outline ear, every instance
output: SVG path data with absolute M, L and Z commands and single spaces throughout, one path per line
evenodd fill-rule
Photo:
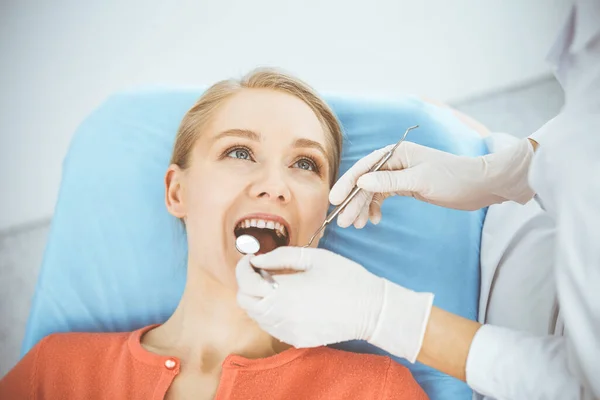
M 186 210 L 183 193 L 184 191 L 183 183 L 184 173 L 179 166 L 173 164 L 168 167 L 165 177 L 165 201 L 167 209 L 171 214 L 177 218 L 181 219 L 186 216 Z

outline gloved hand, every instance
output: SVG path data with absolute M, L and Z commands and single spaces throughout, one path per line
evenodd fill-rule
M 374 275 L 355 262 L 324 249 L 289 247 L 281 247 L 263 255 L 242 257 L 236 268 L 236 275 L 239 287 L 238 303 L 265 331 L 280 340 L 299 348 L 313 347 L 352 340 L 364 340 L 391 353 L 414 362 L 420 350 L 434 295 L 427 293 L 416 293 Z M 255 272 L 252 265 L 272 273 L 279 286 L 275 289 Z M 277 275 L 277 270 L 292 269 L 300 272 L 289 274 Z
M 385 198 L 395 195 L 411 196 L 426 202 L 450 208 L 466 210 L 476 210 L 493 204 L 511 200 L 524 204 L 532 198 L 534 194 L 528 183 L 528 172 L 533 153 L 533 147 L 528 139 L 523 139 L 514 145 L 499 152 L 478 157 L 470 157 L 458 156 L 409 142 L 402 142 L 389 160 L 380 171 L 369 173 L 369 170 L 393 145 L 373 152 L 360 160 L 345 173 L 332 188 L 329 198 L 332 204 L 339 205 L 356 185 L 363 189 L 346 207 L 337 218 L 338 226 L 345 227 L 354 224 L 356 228 L 363 228 L 369 219 L 376 225 L 381 219 L 381 204 Z

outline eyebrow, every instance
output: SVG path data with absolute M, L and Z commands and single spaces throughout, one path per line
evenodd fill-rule
M 321 144 L 315 141 L 308 139 L 298 139 L 291 145 L 295 148 L 312 148 L 317 150 L 321 152 L 325 159 L 328 159 L 327 154 L 325 150 Z
M 245 129 L 229 129 L 224 131 L 217 135 L 214 139 L 216 141 L 224 137 L 232 136 L 237 137 L 245 138 L 256 141 L 260 141 L 261 135 L 253 131 Z
M 262 136 L 258 133 L 251 130 L 245 129 L 229 129 L 222 132 L 215 137 L 214 140 L 215 141 L 219 140 L 225 137 L 239 137 L 249 139 L 255 141 L 260 141 Z M 327 153 L 321 144 L 315 141 L 305 138 L 301 138 L 294 141 L 292 145 L 293 148 L 311 148 L 321 152 L 323 156 L 327 159 Z

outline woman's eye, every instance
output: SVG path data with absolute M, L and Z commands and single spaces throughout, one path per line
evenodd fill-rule
M 317 169 L 315 164 L 313 161 L 306 159 L 302 159 L 297 161 L 294 165 L 301 169 L 309 171 L 316 171 Z
M 251 156 L 249 151 L 246 149 L 240 148 L 236 148 L 238 149 L 234 149 L 227 154 L 228 157 L 241 159 L 246 160 L 251 160 Z

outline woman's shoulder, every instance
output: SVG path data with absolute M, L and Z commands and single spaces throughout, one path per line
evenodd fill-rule
M 95 381 L 90 377 L 101 377 L 114 371 L 119 368 L 120 364 L 130 364 L 131 354 L 129 347 L 130 337 L 134 336 L 135 332 L 95 333 L 85 333 L 75 332 L 50 334 L 38 342 L 0 382 L 0 398 L 5 398 L 2 394 L 10 394 L 12 398 L 24 398 L 17 395 L 31 392 L 32 390 L 48 394 L 48 399 L 56 394 L 52 390 L 59 388 L 69 388 L 78 393 L 77 387 Z
M 51 334 L 45 337 L 27 353 L 32 353 L 32 361 L 37 372 L 43 371 L 45 377 L 56 377 L 73 373 L 80 374 L 84 373 L 88 370 L 100 371 L 104 366 L 116 357 L 128 353 L 128 339 L 133 332 L 69 332 Z
M 88 350 L 94 352 L 98 351 L 100 345 L 106 351 L 106 346 L 113 347 L 119 347 L 125 345 L 127 341 L 134 332 L 65 332 L 63 333 L 54 333 L 47 336 L 42 339 L 39 344 L 44 351 L 44 353 L 57 351 L 63 353 L 79 353 L 83 350 Z
M 319 347 L 311 349 L 306 353 L 305 357 L 317 359 L 328 360 L 327 363 L 339 363 L 349 365 L 355 365 L 364 366 L 369 369 L 387 369 L 390 364 L 391 360 L 388 356 L 364 353 L 357 353 L 326 347 Z
M 351 371 L 369 377 L 375 377 L 379 378 L 386 375 L 389 369 L 393 369 L 398 372 L 411 376 L 410 370 L 402 365 L 395 362 L 389 357 L 381 355 L 362 353 L 357 353 L 325 347 L 320 347 L 308 350 L 305 354 L 305 362 L 311 362 L 318 364 L 332 366 L 342 371 Z
M 427 399 L 425 393 L 415 380 L 409 369 L 393 360 L 388 356 L 360 353 L 356 353 L 325 347 L 318 347 L 305 352 L 304 358 L 308 364 L 312 360 L 316 369 L 320 371 L 320 375 L 326 376 L 329 371 L 337 375 L 333 380 L 329 376 L 328 381 L 344 381 L 346 386 L 355 384 L 368 391 L 372 391 L 374 383 L 381 391 L 383 399 Z M 352 378 L 350 380 L 343 378 Z
M 133 332 L 67 332 L 65 333 L 54 333 L 45 337 L 35 346 L 29 351 L 35 353 L 35 361 L 37 369 L 53 368 L 54 365 L 63 369 L 72 367 L 79 368 L 86 365 L 88 360 L 96 364 L 100 359 L 105 359 L 110 355 L 114 355 L 115 352 L 124 352 L 127 348 L 128 339 Z

